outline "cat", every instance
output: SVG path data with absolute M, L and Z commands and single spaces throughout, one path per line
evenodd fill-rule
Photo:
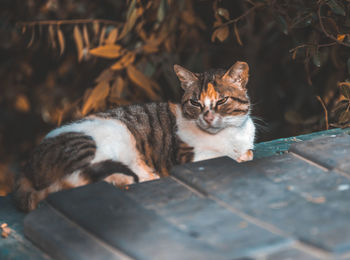
M 36 148 L 26 166 L 16 181 L 14 198 L 19 209 L 26 211 L 34 210 L 38 203 L 51 193 L 61 190 L 85 185 L 97 181 L 104 180 L 120 187 L 134 183 L 158 179 L 159 177 L 168 176 L 173 165 L 181 164 L 223 156 L 228 156 L 239 162 L 252 160 L 255 134 L 255 127 L 250 115 L 250 103 L 246 87 L 248 80 L 249 67 L 247 63 L 238 61 L 226 71 L 221 69 L 212 70 L 202 73 L 194 73 L 178 65 L 174 65 L 174 70 L 181 83 L 183 94 L 180 104 L 170 103 L 153 103 L 123 106 L 88 116 L 78 121 L 57 128 L 48 133 L 41 143 Z

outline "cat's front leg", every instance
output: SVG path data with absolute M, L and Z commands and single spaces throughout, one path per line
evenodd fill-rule
M 235 160 L 240 163 L 243 162 L 249 161 L 253 159 L 253 151 L 250 149 L 248 150 Z

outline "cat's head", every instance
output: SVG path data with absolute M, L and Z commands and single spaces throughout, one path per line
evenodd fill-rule
M 214 134 L 229 126 L 234 126 L 238 127 L 242 125 L 249 115 L 250 104 L 247 92 L 246 85 L 248 81 L 248 76 L 249 68 L 247 63 L 238 61 L 231 68 L 226 71 L 221 69 L 208 71 L 203 73 L 194 73 L 178 65 L 174 65 L 174 70 L 180 81 L 184 92 L 181 103 L 182 108 L 182 112 L 185 118 L 194 120 L 201 129 L 207 132 Z

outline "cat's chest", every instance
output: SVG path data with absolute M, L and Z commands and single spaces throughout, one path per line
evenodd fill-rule
M 177 133 L 180 139 L 194 148 L 194 161 L 203 160 L 223 156 L 228 156 L 236 160 L 240 155 L 244 153 L 249 149 L 253 149 L 254 135 L 254 125 L 249 118 L 246 125 L 241 128 L 227 128 L 216 134 L 210 134 L 201 130 L 192 122 L 181 122 Z

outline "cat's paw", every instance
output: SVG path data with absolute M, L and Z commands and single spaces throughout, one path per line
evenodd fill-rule
M 243 162 L 249 161 L 253 159 L 253 152 L 252 150 L 248 150 L 238 158 L 235 160 L 240 163 Z
M 112 184 L 117 187 L 121 187 L 135 183 L 133 176 L 123 175 L 125 174 L 120 173 L 117 173 L 110 175 L 103 179 L 103 180 Z

